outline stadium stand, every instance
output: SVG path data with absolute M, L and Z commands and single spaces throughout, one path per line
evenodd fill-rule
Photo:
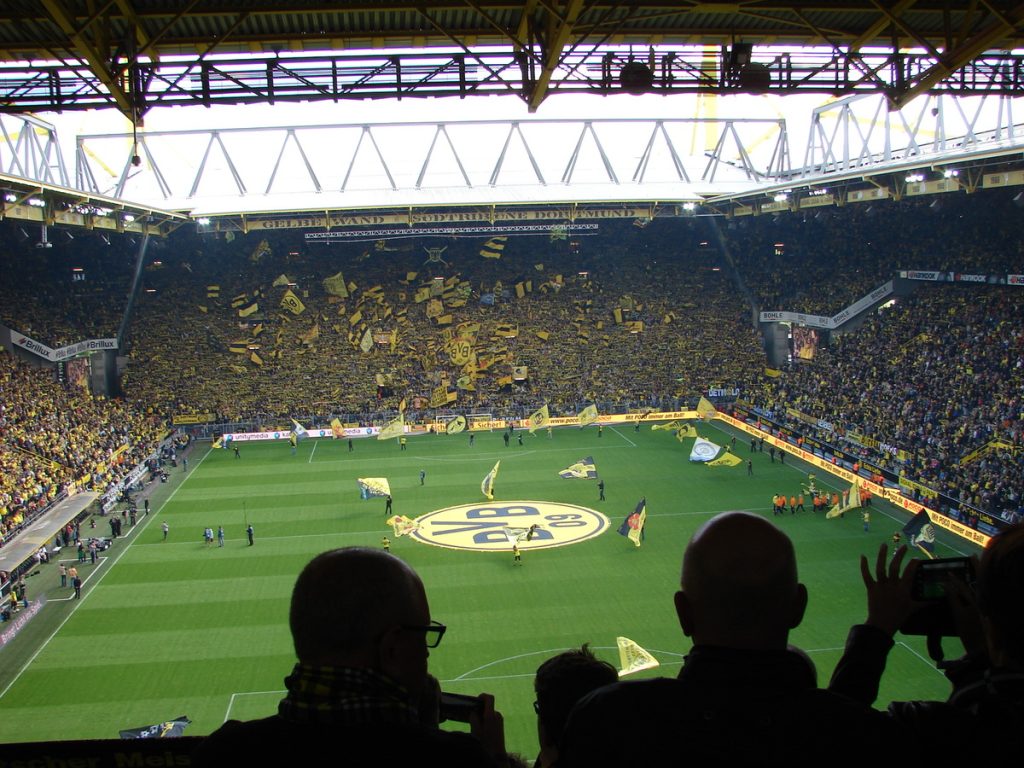
M 1014 271 L 1022 253 L 1009 194 L 987 192 L 939 200 L 908 201 L 809 214 L 720 222 L 709 219 L 668 220 L 639 228 L 628 222 L 602 222 L 599 235 L 511 236 L 498 259 L 481 257 L 490 236 L 307 244 L 296 232 L 230 237 L 179 231 L 170 242 L 151 242 L 124 345 L 123 401 L 72 400 L 5 360 L 5 386 L 14 402 L 48 403 L 34 416 L 9 407 L 5 419 L 34 419 L 44 430 L 5 441 L 7 512 L 37 504 L 78 480 L 126 434 L 101 431 L 101 422 L 146 425 L 183 415 L 197 421 L 274 425 L 293 415 L 322 425 L 336 415 L 346 422 L 383 422 L 406 398 L 412 420 L 434 403 L 448 409 L 523 417 L 546 400 L 553 415 L 573 413 L 595 401 L 603 412 L 691 403 L 701 394 L 738 392 L 759 414 L 944 495 L 938 500 L 912 493 L 950 515 L 968 507 L 1011 521 L 1019 517 L 1021 336 L 1019 288 L 1002 285 L 915 285 L 916 293 L 849 332 L 844 327 L 813 363 L 789 365 L 778 378 L 765 378 L 761 340 L 750 318 L 765 308 L 833 314 L 903 269 L 951 270 L 996 275 Z M 9 244 L 0 258 L 25 281 L 2 288 L 2 316 L 11 328 L 52 344 L 116 333 L 128 292 L 135 242 L 81 238 L 44 250 Z M 469 336 L 476 356 L 461 357 L 450 340 Z M 45 416 L 77 407 L 82 424 Z M 71 266 L 82 267 L 88 279 L 72 283 Z M 827 426 L 809 425 L 791 411 Z M 282 306 L 287 293 L 299 302 Z

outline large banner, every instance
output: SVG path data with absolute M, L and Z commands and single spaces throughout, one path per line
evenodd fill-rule
M 789 322 L 813 328 L 835 329 L 893 292 L 893 281 L 888 281 L 835 315 L 831 317 L 784 311 L 771 311 L 761 312 L 759 318 L 760 322 Z
M 15 347 L 27 350 L 49 361 L 56 362 L 70 359 L 86 353 L 118 349 L 117 340 L 112 338 L 86 340 L 55 349 L 11 329 L 10 333 L 12 343 Z
M 943 271 L 937 270 L 902 270 L 897 274 L 904 279 L 918 281 L 941 282 L 965 282 L 1002 285 L 1006 284 L 1013 285 L 1024 285 L 1024 276 L 1016 274 L 997 275 L 975 274 Z
M 225 433 L 222 437 L 223 443 L 226 447 L 229 442 L 247 442 L 289 440 L 293 430 L 290 427 L 259 432 Z M 347 438 L 366 437 L 376 436 L 381 431 L 379 426 L 353 428 L 347 427 L 342 430 L 342 436 Z M 330 427 L 325 428 L 306 429 L 306 438 L 334 438 L 334 430 Z
M 384 213 L 351 215 L 337 214 L 328 216 L 314 215 L 250 220 L 249 225 L 251 230 L 315 228 L 319 229 L 352 227 L 397 226 L 407 227 L 419 224 L 485 223 L 504 222 L 525 222 L 540 221 L 560 224 L 568 220 L 633 219 L 652 217 L 651 206 L 638 205 L 630 207 L 587 208 L 581 207 L 553 207 L 541 209 L 472 210 L 464 209 L 452 211 L 416 210 L 405 213 Z M 329 233 L 325 233 L 325 239 L 329 239 Z

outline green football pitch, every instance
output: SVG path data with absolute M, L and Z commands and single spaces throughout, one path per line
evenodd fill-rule
M 508 747 L 531 757 L 537 752 L 531 678 L 540 662 L 562 650 L 585 642 L 618 667 L 617 636 L 629 637 L 656 657 L 661 666 L 638 676 L 676 675 L 689 645 L 674 619 L 672 601 L 684 546 L 694 529 L 719 511 L 748 510 L 769 517 L 773 493 L 797 494 L 809 468 L 799 462 L 771 463 L 768 453 L 748 454 L 749 440 L 737 434 L 737 454 L 754 462 L 752 478 L 744 466 L 712 468 L 687 462 L 691 439 L 680 444 L 671 432 L 621 427 L 561 429 L 503 443 L 501 431 L 476 433 L 474 446 L 466 434 L 412 437 L 405 452 L 394 441 L 356 440 L 350 453 L 346 441 L 305 440 L 294 455 L 286 443 L 242 444 L 240 459 L 229 451 L 194 448 L 187 474 L 179 469 L 154 497 L 153 511 L 95 567 L 85 567 L 85 597 L 76 602 L 57 586 L 52 565 L 29 584 L 33 594 L 46 593 L 46 606 L 0 654 L 0 742 L 117 737 L 118 729 L 143 726 L 184 715 L 193 720 L 187 735 L 207 734 L 227 718 L 250 719 L 273 713 L 294 660 L 287 624 L 288 599 L 297 573 L 314 554 L 350 544 L 377 547 L 387 533 L 393 553 L 409 562 L 425 581 L 433 617 L 449 626 L 443 642 L 430 656 L 431 670 L 447 691 L 469 694 L 492 692 L 505 718 Z M 863 619 L 866 607 L 857 558 L 875 553 L 906 520 L 905 514 L 876 499 L 869 533 L 856 513 L 833 521 L 807 511 L 775 519 L 796 544 L 801 579 L 811 593 L 807 616 L 790 640 L 810 653 L 824 685 L 840 655 L 848 626 Z M 388 477 L 396 513 L 413 518 L 447 507 L 482 502 L 480 480 L 501 459 L 493 506 L 518 501 L 562 503 L 601 511 L 612 523 L 601 534 L 573 545 L 525 550 L 517 567 L 507 546 L 495 552 L 444 548 L 393 535 L 386 525 L 383 499 L 360 500 L 358 477 Z M 897 637 L 878 703 L 900 698 L 945 698 L 948 684 L 927 658 L 921 638 Z M 647 499 L 647 537 L 639 549 L 615 531 L 643 496 Z M 601 503 L 595 480 L 561 479 L 556 472 L 590 455 L 608 489 Z M 227 535 L 224 548 L 204 546 L 202 531 L 222 525 Z M 701 435 L 725 444 L 733 434 L 716 424 L 700 426 Z M 938 550 L 942 557 L 968 551 L 968 544 L 946 537 Z M 246 519 L 255 529 L 254 547 L 245 540 Z M 844 484 L 819 474 L 818 483 L 842 489 Z M 161 522 L 170 526 L 168 541 L 162 541 Z M 947 657 L 960 652 L 947 640 Z

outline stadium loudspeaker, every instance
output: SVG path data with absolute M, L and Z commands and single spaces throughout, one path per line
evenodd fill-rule
M 766 65 L 758 63 L 750 63 L 740 68 L 737 79 L 742 91 L 753 94 L 761 94 L 769 91 L 771 83 L 771 73 Z
M 730 49 L 728 65 L 731 70 L 738 70 L 750 64 L 752 57 L 753 44 L 747 43 L 734 43 Z
M 619 79 L 622 89 L 628 93 L 638 95 L 646 93 L 652 90 L 654 78 L 653 72 L 649 66 L 637 61 L 628 61 L 619 72 Z

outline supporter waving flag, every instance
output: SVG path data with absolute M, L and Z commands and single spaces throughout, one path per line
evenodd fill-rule
M 529 431 L 532 435 L 537 429 L 548 427 L 550 420 L 549 410 L 547 404 L 529 416 Z
M 599 417 L 597 406 L 594 403 L 585 408 L 576 416 L 580 427 L 585 427 L 596 422 Z
M 500 465 L 500 459 L 483 479 L 481 485 L 481 493 L 489 500 L 493 500 L 493 489 Z
M 644 531 L 646 519 L 646 498 L 642 498 L 638 503 L 633 513 L 628 515 L 618 529 L 618 533 L 630 539 L 636 547 L 640 547 L 645 536 Z
M 904 526 L 902 530 L 907 537 L 909 544 L 918 548 L 932 560 L 935 556 L 935 530 L 926 511 L 922 510 Z

